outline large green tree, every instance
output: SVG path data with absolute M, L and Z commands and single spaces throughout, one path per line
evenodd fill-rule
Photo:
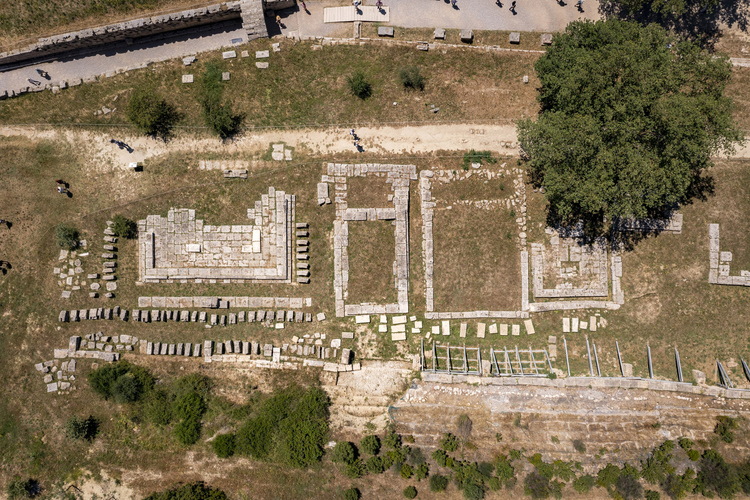
M 519 141 L 529 158 L 532 176 L 546 191 L 552 220 L 570 224 L 582 219 L 590 223 L 610 222 L 621 217 L 642 217 L 660 215 L 669 207 L 687 200 L 707 184 L 702 175 L 716 153 L 730 152 L 741 136 L 731 117 L 731 100 L 722 93 L 732 73 L 728 59 L 707 53 L 694 43 L 678 39 L 657 25 L 642 26 L 636 23 L 612 19 L 598 22 L 578 21 L 569 24 L 534 66 L 542 85 L 538 97 L 542 112 L 536 121 L 528 119 L 518 124 Z
M 645 10 L 658 14 L 667 15 L 681 15 L 691 9 L 696 8 L 704 12 L 711 11 L 720 4 L 720 0 L 609 0 L 610 3 L 615 4 L 625 13 L 630 14 L 636 14 Z
M 165 139 L 170 136 L 173 127 L 180 119 L 180 114 L 173 105 L 151 90 L 142 88 L 135 90 L 128 103 L 126 109 L 126 114 L 129 121 L 135 125 L 138 130 L 147 135 L 159 136 Z

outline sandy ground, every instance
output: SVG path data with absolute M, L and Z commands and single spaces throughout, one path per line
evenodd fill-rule
M 223 142 L 217 138 L 196 139 L 189 137 L 179 137 L 167 142 L 146 137 L 125 134 L 115 138 L 125 142 L 133 149 L 132 153 L 109 142 L 112 135 L 86 130 L 24 126 L 0 126 L 0 136 L 21 136 L 36 139 L 62 140 L 91 151 L 98 163 L 107 163 L 114 167 L 127 168 L 129 162 L 142 162 L 154 157 L 180 151 L 220 152 L 227 154 L 266 151 L 271 143 L 283 142 L 296 148 L 302 148 L 314 154 L 350 152 L 356 154 L 348 129 L 273 130 L 258 132 L 248 132 L 233 141 Z M 374 127 L 358 128 L 356 132 L 365 151 L 383 154 L 404 153 L 430 153 L 436 150 L 467 150 L 471 148 L 517 154 L 515 127 L 511 125 L 446 124 L 442 125 L 392 127 Z
M 248 132 L 233 141 L 223 142 L 217 138 L 203 138 L 181 137 L 165 142 L 146 137 L 127 134 L 115 137 L 130 145 L 132 152 L 109 143 L 111 135 L 93 131 L 76 129 L 24 126 L 2 126 L 0 130 L 0 136 L 20 136 L 37 139 L 63 140 L 81 148 L 92 155 L 90 159 L 102 167 L 106 165 L 126 169 L 130 162 L 142 162 L 165 154 L 186 151 L 219 152 L 227 154 L 264 151 L 273 143 L 283 142 L 290 146 L 303 149 L 313 154 L 348 153 L 357 154 L 350 137 L 348 129 L 265 130 L 261 132 Z M 393 127 L 363 127 L 356 130 L 365 152 L 381 154 L 418 154 L 431 153 L 438 150 L 461 151 L 472 149 L 493 151 L 511 155 L 519 155 L 515 125 L 474 124 L 441 124 L 435 125 Z M 742 147 L 738 147 L 734 157 L 750 158 L 750 143 L 746 142 Z

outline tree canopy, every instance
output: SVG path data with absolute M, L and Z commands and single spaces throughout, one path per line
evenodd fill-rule
M 731 75 L 731 66 L 727 59 L 709 54 L 693 42 L 681 40 L 657 25 L 642 26 L 633 22 L 612 19 L 605 21 L 575 21 L 554 38 L 553 44 L 534 66 L 541 83 L 538 99 L 542 112 L 536 121 L 524 120 L 518 124 L 519 141 L 529 160 L 534 181 L 545 188 L 552 221 L 574 225 L 578 220 L 611 222 L 618 218 L 661 216 L 665 210 L 698 194 L 707 182 L 702 176 L 714 154 L 733 152 L 733 144 L 743 137 L 731 119 L 732 101 L 722 93 Z
M 615 4 L 627 13 L 637 13 L 646 9 L 654 13 L 678 15 L 682 14 L 695 5 L 700 9 L 711 10 L 719 6 L 720 0 L 610 0 L 610 2 Z

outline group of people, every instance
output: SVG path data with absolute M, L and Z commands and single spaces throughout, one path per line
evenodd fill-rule
M 56 181 L 57 187 L 57 192 L 61 194 L 65 194 L 69 196 L 70 196 L 70 192 L 68 189 L 69 185 L 61 179 L 57 179 Z
M 36 69 L 36 72 L 42 77 L 48 80 L 50 79 L 49 73 L 45 71 L 40 69 Z M 40 86 L 41 82 L 37 80 L 35 80 L 31 78 L 27 78 L 27 81 L 32 84 L 36 86 Z

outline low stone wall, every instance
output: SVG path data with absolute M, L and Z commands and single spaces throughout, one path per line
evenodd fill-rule
M 207 7 L 139 19 L 62 34 L 40 39 L 35 43 L 21 49 L 0 53 L 0 67 L 24 61 L 118 41 L 124 41 L 192 27 L 235 19 L 242 18 L 241 3 L 252 4 L 246 0 L 245 2 L 234 1 L 215 4 Z M 255 39 L 265 35 L 261 33 Z M 262 8 L 260 14 L 262 22 Z

